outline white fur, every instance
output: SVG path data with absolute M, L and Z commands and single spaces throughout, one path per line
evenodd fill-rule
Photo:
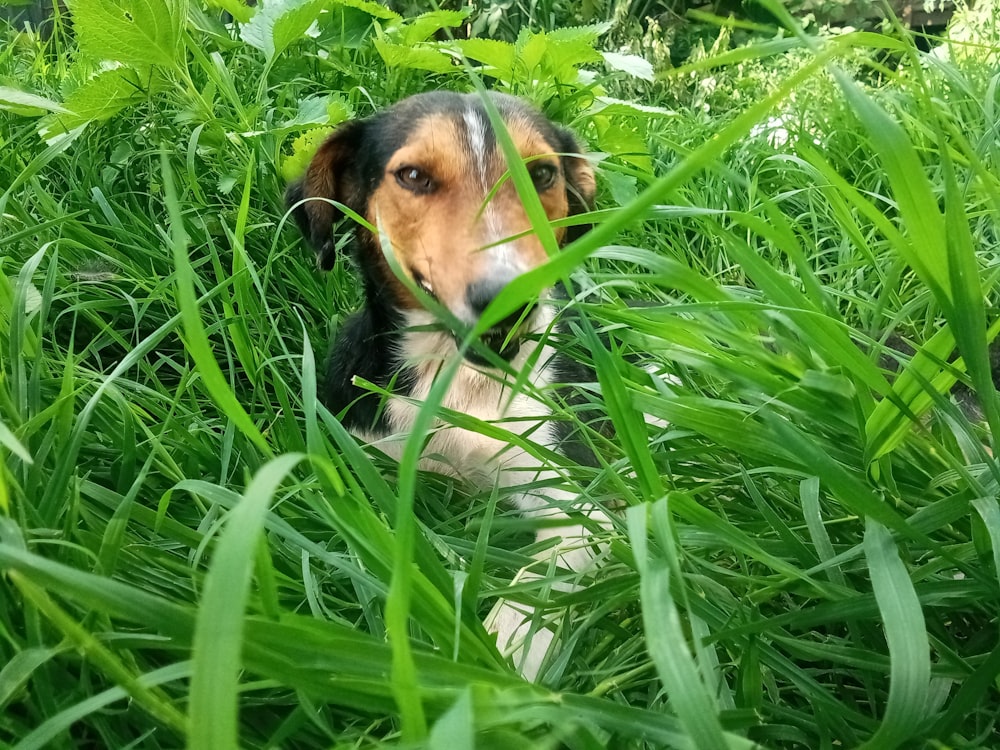
M 421 463 L 422 468 L 461 477 L 482 487 L 514 487 L 537 482 L 545 485 L 544 491 L 515 493 L 512 500 L 523 514 L 548 521 L 565 518 L 566 525 L 547 525 L 536 533 L 539 541 L 557 538 L 561 540 L 539 557 L 538 569 L 553 561 L 561 568 L 583 573 L 592 564 L 596 553 L 589 541 L 591 534 L 588 528 L 570 519 L 565 511 L 570 505 L 602 526 L 610 526 L 610 520 L 592 505 L 580 503 L 563 478 L 525 450 L 506 441 L 490 437 L 436 420 Z M 546 345 L 528 340 L 510 364 L 517 373 L 536 355 L 537 346 L 543 347 L 528 378 L 531 386 L 516 392 L 498 372 L 488 372 L 463 362 L 443 398 L 442 406 L 500 426 L 539 445 L 554 447 L 555 437 L 547 405 L 523 390 L 543 389 L 551 383 L 551 364 L 554 351 Z M 435 321 L 428 312 L 408 313 L 411 330 L 404 334 L 399 357 L 418 374 L 410 397 L 392 397 L 386 406 L 386 415 L 392 431 L 388 436 L 358 435 L 387 454 L 399 459 L 420 408 L 446 360 L 459 355 L 451 334 L 426 329 Z M 534 681 L 553 640 L 553 633 L 537 622 L 533 608 L 500 599 L 485 622 L 489 630 L 497 634 L 499 648 L 513 657 L 523 676 Z M 552 324 L 552 310 L 543 304 L 536 315 L 535 330 L 544 331 Z M 523 581 L 541 577 L 525 567 L 514 580 Z
M 483 207 L 481 219 L 484 229 L 482 237 L 485 250 L 497 271 L 504 268 L 513 269 L 517 274 L 527 270 L 523 265 L 517 252 L 517 241 L 504 241 L 514 233 L 503 225 L 492 200 Z M 487 122 L 483 114 L 477 107 L 478 99 L 470 102 L 464 111 L 462 119 L 468 141 L 472 161 L 476 166 L 476 174 L 482 195 L 488 195 L 493 186 L 488 170 L 489 164 L 486 142 Z
M 478 186 L 484 196 L 488 194 L 491 187 L 487 171 L 486 122 L 476 108 L 475 104 L 470 102 L 463 113 L 463 121 L 469 145 L 471 160 L 477 169 Z M 494 205 L 490 202 L 484 208 L 481 219 L 485 228 L 485 239 L 487 244 L 498 242 L 508 235 L 503 233 Z M 503 248 L 505 243 L 496 246 L 497 250 Z M 508 255 L 501 250 L 501 255 Z

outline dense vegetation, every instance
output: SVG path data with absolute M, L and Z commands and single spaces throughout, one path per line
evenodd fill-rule
M 56 14 L 47 38 L 9 28 L 0 41 L 0 717 L 0 744 L 15 747 L 366 747 L 381 743 L 434 747 L 988 747 L 1000 744 L 996 707 L 1000 698 L 1000 467 L 994 459 L 1000 427 L 989 345 L 996 335 L 1000 228 L 1000 31 L 990 9 L 957 16 L 950 39 L 922 55 L 901 31 L 803 34 L 756 25 L 748 47 L 720 26 L 678 66 L 653 23 L 638 46 L 607 25 L 518 32 L 513 39 L 456 39 L 465 10 L 403 16 L 366 0 L 267 0 L 256 10 L 237 2 L 74 0 L 72 16 Z M 315 400 L 321 354 L 359 295 L 348 262 L 321 275 L 284 214 L 282 189 L 330 127 L 422 89 L 470 89 L 480 81 L 530 98 L 599 152 L 601 194 L 593 230 L 519 285 L 524 295 L 566 277 L 589 326 L 559 345 L 596 367 L 595 401 L 616 423 L 616 441 L 589 431 L 604 464 L 599 470 L 558 463 L 593 501 L 622 507 L 605 562 L 569 594 L 552 588 L 565 571 L 510 587 L 511 576 L 536 553 L 530 528 L 499 497 L 365 452 Z M 544 604 L 561 641 L 538 686 L 525 683 L 497 653 L 480 620 L 500 595 Z M 651 376 L 639 364 L 654 365 L 679 383 Z

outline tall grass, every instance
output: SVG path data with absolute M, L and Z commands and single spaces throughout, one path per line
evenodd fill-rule
M 83 110 L 87 86 L 108 73 L 79 53 L 63 25 L 49 41 L 10 31 L 0 50 L 0 271 L 0 567 L 0 742 L 13 747 L 365 747 L 381 743 L 434 747 L 989 747 L 998 743 L 1000 472 L 993 457 L 998 417 L 989 346 L 995 336 L 998 221 L 995 37 L 927 56 L 895 37 L 859 34 L 762 44 L 722 60 L 695 60 L 658 89 L 660 113 L 589 108 L 595 88 L 555 91 L 530 79 L 513 81 L 596 143 L 648 135 L 653 160 L 621 150 L 601 165 L 604 194 L 593 230 L 524 279 L 493 307 L 498 317 L 532 291 L 568 276 L 583 317 L 557 345 L 597 369 L 587 410 L 553 404 L 598 449 L 599 468 L 579 467 L 534 445 L 596 504 L 619 507 L 605 564 L 579 577 L 558 570 L 511 585 L 512 576 L 538 552 L 530 527 L 496 493 L 417 471 L 415 450 L 399 466 L 358 444 L 317 400 L 324 348 L 359 297 L 348 262 L 320 275 L 283 214 L 281 168 L 294 137 L 425 87 L 471 88 L 460 68 L 427 75 L 399 56 L 417 20 L 371 33 L 373 13 L 330 2 L 315 40 L 286 18 L 262 50 L 195 5 L 163 29 L 177 57 L 154 63 L 159 47 L 120 62 L 140 76 L 110 111 L 75 120 L 57 108 Z M 480 621 L 499 596 L 537 605 L 560 635 L 538 685 L 526 684 L 498 653 Z M 409 40 L 426 67 L 442 52 L 421 30 Z M 613 441 L 585 421 L 595 406 L 616 424 Z M 464 426 L 503 435 L 504 427 L 446 415 Z

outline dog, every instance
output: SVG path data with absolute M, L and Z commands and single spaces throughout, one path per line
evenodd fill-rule
M 548 292 L 483 333 L 480 346 L 461 347 L 462 338 L 507 284 L 549 259 L 514 185 L 481 95 L 438 92 L 414 95 L 373 116 L 343 124 L 321 145 L 302 179 L 288 187 L 287 201 L 299 226 L 316 251 L 319 268 L 331 269 L 341 246 L 348 246 L 362 277 L 365 302 L 343 325 L 328 359 L 323 402 L 356 437 L 398 458 L 421 405 L 447 362 L 462 357 L 441 406 L 502 427 L 539 445 L 576 457 L 566 423 L 550 419 L 552 410 L 537 394 L 554 385 L 594 380 L 543 340 L 555 323 Z M 590 528 L 609 525 L 609 519 L 596 507 L 576 504 L 578 497 L 560 475 L 524 448 L 439 421 L 424 448 L 421 467 L 461 477 L 484 487 L 545 486 L 538 490 L 516 492 L 513 501 L 523 515 L 542 520 L 538 540 L 558 539 L 540 559 L 579 573 L 595 560 Z M 548 219 L 552 222 L 590 211 L 596 188 L 594 171 L 571 134 L 516 97 L 491 92 L 490 99 L 523 161 Z M 534 681 L 554 638 L 549 630 L 539 628 L 532 608 L 500 600 L 486 621 L 502 650 L 513 657 L 523 676 Z M 333 230 L 344 215 L 343 207 L 367 220 L 339 237 Z M 585 228 L 555 226 L 552 231 L 562 245 Z M 386 401 L 358 384 L 364 380 L 394 394 Z M 517 577 L 522 581 L 537 574 L 526 568 Z

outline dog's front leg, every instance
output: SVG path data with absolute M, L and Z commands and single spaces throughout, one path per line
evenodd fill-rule
M 517 504 L 527 516 L 544 520 L 546 524 L 537 532 L 537 541 L 544 541 L 555 538 L 559 540 L 556 545 L 536 555 L 536 562 L 520 570 L 514 579 L 513 585 L 543 579 L 553 564 L 556 568 L 582 574 L 592 567 L 600 553 L 593 540 L 592 526 L 576 523 L 564 512 L 533 496 L 521 496 Z M 544 615 L 531 606 L 501 598 L 496 604 L 485 622 L 488 631 L 497 634 L 497 646 L 506 656 L 511 656 L 517 669 L 528 681 L 536 680 L 544 660 L 554 642 L 553 622 L 545 622 Z M 603 528 L 611 527 L 611 521 L 604 512 L 591 505 L 578 508 L 594 524 Z M 549 491 L 548 500 L 570 501 L 574 495 L 564 490 Z M 571 591 L 577 587 L 572 583 L 556 582 L 548 589 L 540 588 L 541 593 L 546 590 Z M 564 519 L 567 524 L 556 524 Z

